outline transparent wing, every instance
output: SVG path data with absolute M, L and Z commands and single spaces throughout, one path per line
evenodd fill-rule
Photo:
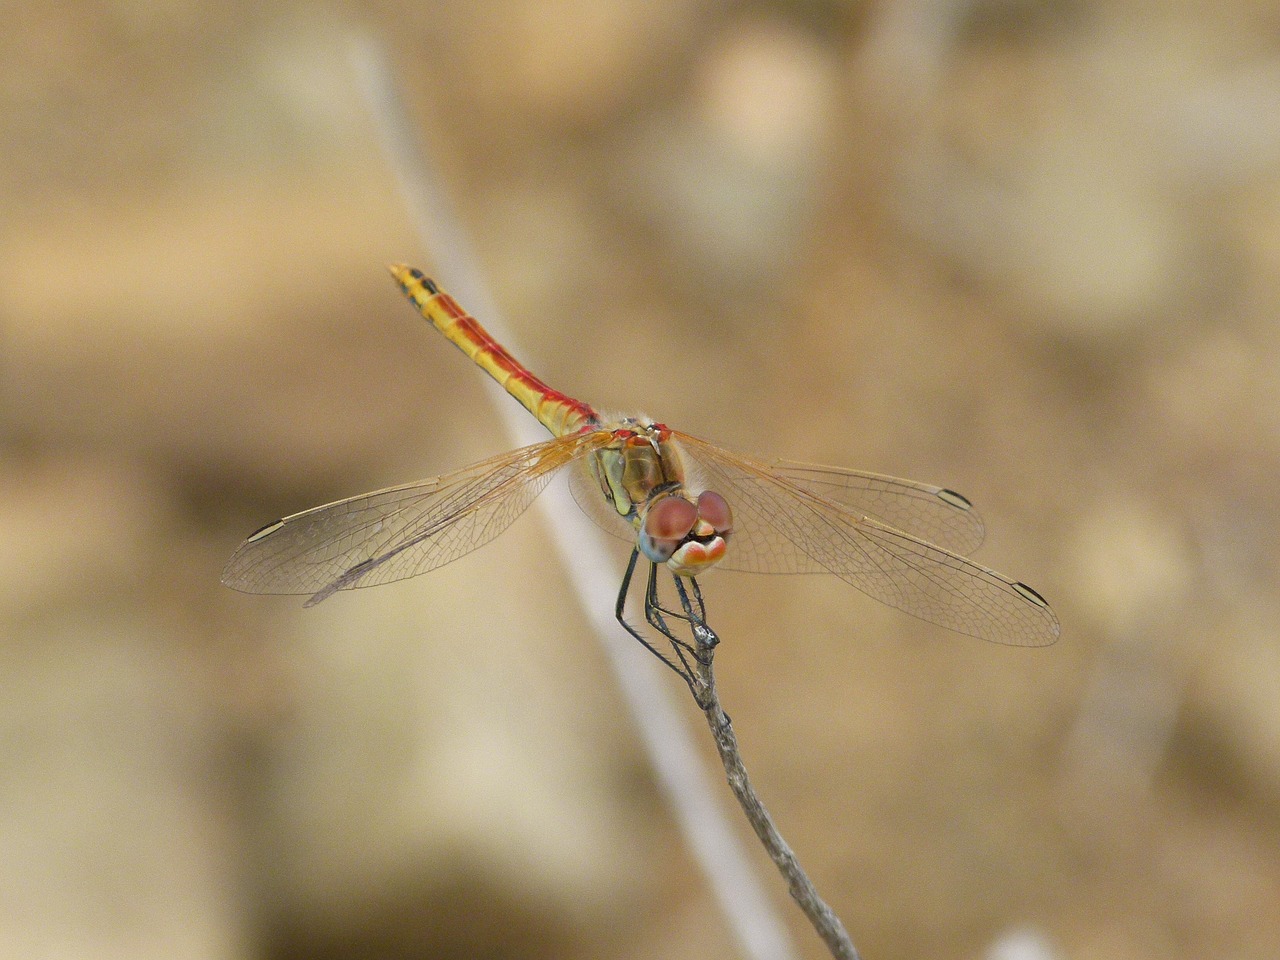
M 866 517 L 962 555 L 970 554 L 982 544 L 985 532 L 982 518 L 965 497 L 947 488 L 877 474 L 828 466 L 778 460 L 767 463 L 768 470 L 825 499 L 843 505 L 849 512 Z
M 610 441 L 612 435 L 606 431 L 557 438 L 508 452 L 447 475 L 358 496 L 295 514 L 263 528 L 245 541 L 228 562 L 221 581 L 229 587 L 251 593 L 313 594 L 307 605 L 316 604 L 338 590 L 375 585 L 418 575 L 443 565 L 492 540 L 521 514 L 559 469 Z
M 851 511 L 846 504 L 820 494 L 822 487 L 774 469 L 770 464 L 733 454 L 681 432 L 677 436 L 690 460 L 702 471 L 706 486 L 726 496 L 734 513 L 734 532 L 722 567 L 751 572 L 797 573 L 830 572 L 878 600 L 923 619 L 964 634 L 1011 645 L 1038 646 L 1055 642 L 1060 630 L 1056 616 L 1036 591 L 935 544 Z
M 970 553 L 980 546 L 984 536 L 984 525 L 981 517 L 968 500 L 956 492 L 937 486 L 866 472 L 776 459 L 761 466 L 769 472 L 785 478 L 820 497 L 843 505 L 850 512 L 867 517 L 962 555 Z M 573 470 L 569 480 L 571 491 L 580 508 L 605 531 L 625 541 L 634 542 L 636 534 L 630 523 L 619 515 L 605 499 L 588 471 L 584 468 Z

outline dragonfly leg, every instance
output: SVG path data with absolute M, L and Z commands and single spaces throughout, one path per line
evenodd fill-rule
M 695 578 L 688 578 L 689 587 L 685 586 L 685 578 L 672 574 L 674 585 L 680 600 L 682 612 L 662 606 L 658 597 L 655 565 L 651 569 L 646 599 L 646 618 L 651 625 L 669 639 L 685 670 L 680 674 L 684 677 L 697 706 L 706 711 L 714 701 L 714 693 L 709 681 L 709 670 L 719 638 L 706 622 L 705 607 L 700 586 Z M 674 635 L 664 619 L 668 616 L 687 625 L 694 638 L 695 646 L 691 646 Z M 694 670 L 687 659 L 686 654 L 698 663 L 702 669 Z
M 656 647 L 639 631 L 625 619 L 625 606 L 640 551 L 636 548 L 632 551 L 619 592 L 615 608 L 615 617 L 625 630 L 663 663 L 679 675 L 694 690 L 695 679 L 683 654 L 680 653 L 680 643 L 664 625 L 654 624 L 649 602 L 648 591 L 653 590 L 656 594 L 656 585 L 654 571 L 651 566 L 649 585 L 646 591 L 646 620 L 670 640 L 680 659 L 679 665 Z
M 702 655 L 696 654 L 698 661 L 705 665 L 709 664 L 712 650 L 719 642 L 719 638 L 706 623 L 705 608 L 699 584 L 695 578 L 689 578 L 690 590 L 686 590 L 683 579 L 677 575 L 673 577 L 685 616 L 679 617 L 689 623 L 694 634 L 699 652 L 705 651 Z
M 652 570 L 646 600 L 646 615 L 650 623 L 672 642 L 685 665 L 684 654 L 691 656 L 699 663 L 705 665 L 710 662 L 710 649 L 718 644 L 718 638 L 706 623 L 705 608 L 700 588 L 695 578 L 686 578 L 673 574 L 672 578 L 680 601 L 683 612 L 663 606 L 659 600 L 654 572 Z M 696 643 L 691 645 L 675 637 L 665 622 L 665 616 L 687 623 Z M 685 579 L 691 584 L 691 590 L 685 587 Z
M 683 613 L 663 607 L 657 603 L 656 588 L 651 591 L 652 605 L 650 623 L 656 618 L 661 624 L 660 630 L 671 640 L 678 655 L 689 674 L 685 678 L 696 704 L 705 711 L 713 703 L 714 693 L 702 671 L 692 672 L 684 655 L 685 650 L 704 668 L 710 667 L 719 638 L 706 623 L 705 608 L 699 584 L 695 578 L 689 578 L 690 589 L 685 589 L 684 578 L 673 574 L 673 579 Z M 666 628 L 663 613 L 687 624 L 694 637 L 696 649 L 674 637 Z
M 656 630 L 668 639 L 683 668 L 681 674 L 693 687 L 694 668 L 690 665 L 689 658 L 699 660 L 697 652 L 693 646 L 677 637 L 666 621 L 667 616 L 693 625 L 694 621 L 688 616 L 662 606 L 658 593 L 657 565 L 651 562 L 645 597 L 645 611 L 646 621 Z M 693 613 L 687 605 L 685 609 Z

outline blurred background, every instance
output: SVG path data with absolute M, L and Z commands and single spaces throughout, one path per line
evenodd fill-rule
M 381 40 L 527 363 L 554 386 L 609 410 L 638 410 L 742 452 L 839 464 L 945 484 L 973 498 L 989 524 L 980 560 L 1043 591 L 1063 620 L 1062 641 L 1047 650 L 1005 648 L 955 636 L 876 604 L 834 578 L 716 574 L 705 579 L 723 693 L 761 796 L 866 958 L 1274 958 L 1280 938 L 1280 492 L 1280 13 L 1272 2 L 1081 0 L 320 2 L 48 1 L 8 6 L 0 68 L 0 956 L 29 958 L 732 958 L 738 950 L 676 829 L 535 510 L 494 544 L 424 578 L 343 595 L 304 613 L 298 598 L 243 597 L 218 585 L 220 567 L 245 535 L 273 518 L 330 500 L 458 468 L 508 447 L 478 371 L 416 318 L 384 271 L 389 260 L 435 266 L 411 227 L 347 59 L 353 31 Z M 803 958 L 826 955 L 757 847 L 751 849 Z

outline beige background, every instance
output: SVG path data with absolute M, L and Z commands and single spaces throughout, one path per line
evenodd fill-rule
M 506 445 L 478 372 L 414 317 L 384 273 L 388 260 L 435 264 L 414 236 L 353 81 L 345 45 L 356 28 L 383 38 L 527 363 L 554 385 L 608 409 L 638 409 L 730 447 L 938 481 L 969 494 L 989 522 L 981 560 L 1042 590 L 1065 625 L 1057 647 L 1029 652 L 958 638 L 886 609 L 831 578 L 708 577 L 723 693 L 764 798 L 867 958 L 980 958 L 1020 935 L 1065 960 L 1275 957 L 1280 935 L 1280 503 L 1275 480 L 1280 459 L 1280 14 L 1267 2 L 794 2 L 224 3 L 47 1 L 8 7 L 0 54 L 0 956 L 17 958 L 734 957 L 734 945 L 661 800 L 603 664 L 532 515 L 486 549 L 420 580 L 347 594 L 305 613 L 296 599 L 237 596 L 218 585 L 219 568 L 245 533 L 277 516 L 364 490 L 457 468 Z M 823 955 L 774 876 L 765 877 L 807 958 Z

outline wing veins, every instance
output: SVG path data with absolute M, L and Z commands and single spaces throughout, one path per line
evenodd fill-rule
M 495 537 L 522 513 L 558 470 L 608 441 L 609 434 L 598 432 L 556 438 L 498 455 L 450 474 L 348 498 L 287 517 L 260 539 L 250 538 L 234 553 L 222 577 L 229 586 L 252 592 L 313 593 L 310 603 L 318 602 L 338 590 L 412 576 L 448 562 Z M 416 548 L 423 554 L 406 563 L 404 556 L 414 557 Z
M 739 524 L 749 554 L 739 569 L 769 569 L 768 553 L 749 553 L 766 549 L 750 534 L 749 523 L 766 524 L 789 542 L 792 549 L 822 570 L 834 574 L 869 595 L 903 611 L 959 632 L 1001 642 L 1026 645 L 1052 642 L 1058 631 L 1056 616 L 1018 590 L 1013 581 L 946 548 L 868 516 L 858 516 L 842 503 L 824 497 L 802 481 L 774 472 L 768 465 L 727 453 L 699 439 L 680 434 L 696 461 L 728 487 L 748 494 L 734 506 L 748 525 Z M 783 569 L 810 572 L 794 554 L 789 562 L 782 554 Z M 732 567 L 733 542 L 725 565 Z

